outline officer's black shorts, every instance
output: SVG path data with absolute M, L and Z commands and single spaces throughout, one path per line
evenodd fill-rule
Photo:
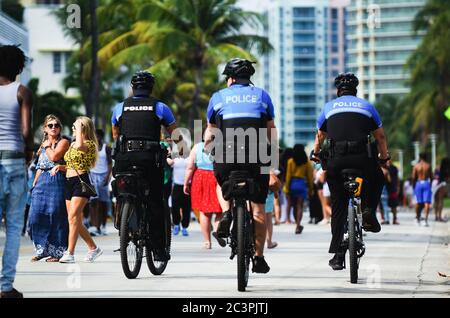
M 221 187 L 225 181 L 227 181 L 232 171 L 243 170 L 249 172 L 251 177 L 252 177 L 257 185 L 255 193 L 251 196 L 250 200 L 256 203 L 265 204 L 267 198 L 269 186 L 269 174 L 261 174 L 261 165 L 257 164 L 241 164 L 219 163 L 214 163 L 214 173 L 218 183 Z

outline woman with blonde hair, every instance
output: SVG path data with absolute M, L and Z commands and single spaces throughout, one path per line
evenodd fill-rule
M 41 145 L 37 153 L 38 157 L 38 161 L 36 167 L 37 172 L 33 184 L 33 190 L 31 194 L 31 199 L 29 223 L 29 234 L 35 247 L 35 256 L 30 260 L 35 261 L 45 258 L 47 262 L 58 262 L 67 248 L 68 232 L 68 225 L 66 208 L 64 200 L 64 188 L 65 176 L 63 172 L 58 172 L 52 175 L 51 170 L 56 166 L 64 163 L 63 157 L 69 147 L 69 141 L 61 136 L 62 125 L 59 119 L 53 115 L 47 115 L 44 121 L 43 127 L 44 137 Z
M 57 166 L 51 171 L 54 173 L 61 170 L 66 172 L 65 195 L 69 224 L 69 242 L 67 250 L 59 261 L 62 263 L 75 263 L 74 252 L 79 234 L 88 246 L 88 252 L 84 260 L 87 262 L 92 262 L 104 252 L 96 244 L 82 222 L 83 210 L 90 197 L 95 195 L 88 190 L 93 189 L 89 176 L 89 170 L 94 167 L 97 159 L 98 151 L 98 144 L 93 123 L 90 118 L 83 116 L 77 118 L 72 127 L 73 133 L 75 140 L 71 145 L 64 157 L 66 165 Z

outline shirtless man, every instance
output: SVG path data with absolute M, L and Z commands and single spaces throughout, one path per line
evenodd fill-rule
M 427 158 L 425 153 L 421 153 L 419 156 L 419 162 L 414 166 L 412 174 L 414 190 L 417 202 L 416 205 L 416 219 L 417 225 L 420 225 L 421 212 L 424 206 L 425 208 L 425 226 L 428 227 L 428 218 L 431 205 L 432 194 L 431 185 L 431 179 L 432 173 L 430 164 L 426 162 Z

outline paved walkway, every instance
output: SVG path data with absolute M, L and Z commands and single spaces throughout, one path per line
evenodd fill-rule
M 272 250 L 266 250 L 266 258 L 272 269 L 267 275 L 251 274 L 247 293 L 241 293 L 236 291 L 236 261 L 229 261 L 229 248 L 220 248 L 214 241 L 212 250 L 203 249 L 203 241 L 198 223 L 192 222 L 189 237 L 174 236 L 172 258 L 164 274 L 160 276 L 151 276 L 144 259 L 140 274 L 136 280 L 128 280 L 122 273 L 119 254 L 112 251 L 118 248 L 119 238 L 114 228 L 109 227 L 110 235 L 94 239 L 106 251 L 94 264 L 81 263 L 86 251 L 86 245 L 80 240 L 76 252 L 77 264 L 65 264 L 40 262 L 34 263 L 29 262 L 34 251 L 28 237 L 23 238 L 15 286 L 19 290 L 24 292 L 25 297 L 194 297 L 202 298 L 213 297 L 227 298 L 232 297 L 390 297 L 450 297 L 450 279 L 439 276 L 438 272 L 450 275 L 449 238 L 450 223 L 430 222 L 430 227 L 417 227 L 414 223 L 414 212 L 405 210 L 399 214 L 400 226 L 386 225 L 379 234 L 368 233 L 366 237 L 366 253 L 361 263 L 359 284 L 349 283 L 349 270 L 333 271 L 327 266 L 330 256 L 327 252 L 331 234 L 329 225 L 306 225 L 302 235 L 294 235 L 294 225 L 274 226 L 274 239 L 280 245 Z M 1 236 L 0 243 L 4 243 L 4 236 Z

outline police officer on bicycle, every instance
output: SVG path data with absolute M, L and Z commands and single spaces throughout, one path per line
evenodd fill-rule
M 217 92 L 211 97 L 207 111 L 208 127 L 205 139 L 205 145 L 210 142 L 210 133 L 212 128 L 217 128 L 222 132 L 224 139 L 228 140 L 227 135 L 227 128 L 233 130 L 237 128 L 258 130 L 260 128 L 268 129 L 267 137 L 272 141 L 270 133 L 275 131 L 274 116 L 274 108 L 270 97 L 266 91 L 251 85 L 250 77 L 255 73 L 253 63 L 245 59 L 235 58 L 227 63 L 223 72 L 226 77 L 227 87 Z M 259 154 L 249 154 L 249 143 L 240 146 L 245 147 L 246 158 L 244 163 L 228 162 L 224 159 L 221 163 L 215 156 L 214 169 L 215 175 L 219 185 L 222 186 L 229 178 L 231 171 L 242 170 L 248 171 L 255 182 L 260 187 L 251 195 L 252 209 L 255 223 L 256 241 L 256 254 L 252 271 L 258 273 L 267 273 L 270 269 L 263 256 L 264 245 L 266 236 L 265 215 L 265 202 L 268 194 L 269 174 L 261 174 L 261 161 L 250 163 L 249 156 Z M 224 212 L 218 227 L 217 233 L 213 233 L 221 246 L 226 246 L 223 238 L 228 236 L 232 220 L 229 201 L 221 200 L 221 207 Z M 222 146 L 224 150 L 224 157 L 227 148 L 224 141 Z M 233 151 L 240 147 L 233 145 Z M 264 145 L 268 146 L 267 138 Z M 215 140 L 216 145 L 221 143 Z M 236 161 L 236 155 L 232 158 Z M 259 142 L 253 140 L 249 142 Z
M 175 119 L 169 107 L 151 95 L 155 81 L 154 75 L 146 71 L 138 71 L 132 76 L 131 83 L 133 95 L 117 105 L 113 110 L 112 121 L 112 133 L 115 141 L 114 154 L 115 163 L 114 168 L 114 173 L 126 171 L 132 166 L 136 166 L 142 169 L 150 187 L 149 201 L 152 215 L 152 219 L 150 232 L 155 245 L 161 247 L 156 249 L 154 257 L 156 261 L 165 261 L 170 257 L 164 249 L 165 243 L 165 224 L 163 198 L 163 163 L 168 155 L 160 145 L 161 125 L 164 125 L 170 134 L 176 128 Z
M 361 197 L 363 224 L 363 230 L 373 232 L 379 232 L 381 228 L 376 217 L 376 209 L 379 203 L 384 183 L 384 178 L 379 164 L 385 165 L 389 158 L 386 139 L 380 116 L 374 107 L 367 101 L 357 97 L 358 78 L 352 73 L 341 73 L 335 79 L 335 85 L 337 89 L 337 98 L 327 103 L 320 114 L 317 123 L 318 130 L 311 159 L 316 161 L 321 150 L 320 158 L 328 157 L 325 163 L 327 167 L 327 181 L 331 192 L 332 208 L 332 237 L 329 252 L 335 254 L 328 264 L 335 270 L 340 270 L 344 269 L 345 250 L 341 245 L 345 231 L 345 224 L 347 219 L 349 196 L 344 187 L 344 181 L 340 171 L 344 169 L 356 169 L 362 171 L 364 180 Z M 370 142 L 370 133 L 375 137 L 377 146 Z

